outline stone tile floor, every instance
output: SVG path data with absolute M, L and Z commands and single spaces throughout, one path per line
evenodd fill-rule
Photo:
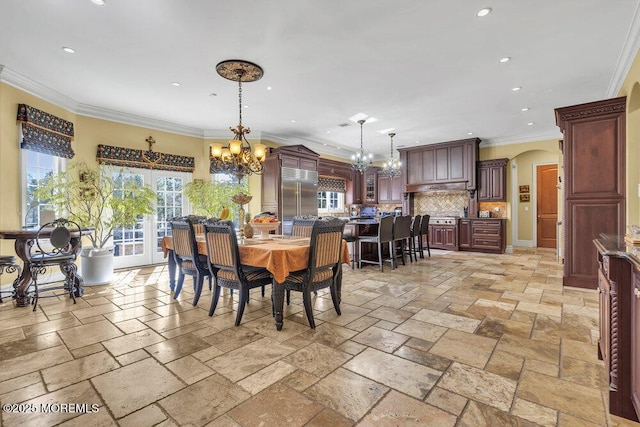
M 240 327 L 234 327 L 236 297 L 225 292 L 214 317 L 207 317 L 211 293 L 206 290 L 195 308 L 187 285 L 178 302 L 169 293 L 166 265 L 118 271 L 113 285 L 87 287 L 85 296 L 74 305 L 67 298 L 42 298 L 35 314 L 30 308 L 14 308 L 11 300 L 0 305 L 0 402 L 13 405 L 1 412 L 1 425 L 128 426 L 176 425 L 209 426 L 405 426 L 479 426 L 483 425 L 610 426 L 638 424 L 607 414 L 605 371 L 597 357 L 598 297 L 596 291 L 562 287 L 562 270 L 552 250 L 517 249 L 514 254 L 495 255 L 434 251 L 432 257 L 382 273 L 374 266 L 353 270 L 345 268 L 341 316 L 337 316 L 327 292 L 320 292 L 314 302 L 317 329 L 308 328 L 299 295 L 293 294 L 282 331 L 276 332 L 271 314 L 269 291 L 264 299 L 255 289 Z

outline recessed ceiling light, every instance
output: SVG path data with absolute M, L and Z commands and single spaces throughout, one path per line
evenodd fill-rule
M 296 121 L 297 120 L 293 119 L 292 118 L 291 123 L 296 123 Z
M 106 1 L 104 0 L 91 0 L 93 4 L 100 6 L 104 6 L 106 5 Z
M 269 85 L 266 89 L 269 91 L 273 90 L 272 89 L 271 85 L 270 87 Z
M 181 85 L 181 83 L 177 82 L 172 82 L 172 84 L 171 82 L 172 86 L 176 87 L 180 87 Z
M 529 108 L 527 107 L 525 107 L 520 109 L 522 110 L 520 111 L 524 112 L 529 111 Z
M 327 143 L 323 143 L 323 146 L 327 146 Z
M 328 129 L 327 134 L 330 134 L 332 132 L 329 130 Z M 326 144 L 325 143 L 325 145 L 326 145 Z
M 534 122 L 528 122 L 527 124 L 528 126 L 532 126 L 536 123 Z
M 516 87 L 512 88 L 512 91 L 517 91 L 521 90 L 521 87 Z
M 488 7 L 486 8 L 484 8 L 478 11 L 476 15 L 479 17 L 483 17 L 486 16 L 492 12 L 492 9 Z
M 473 132 L 469 132 L 466 134 L 470 135 L 473 135 Z
M 500 63 L 505 63 L 511 60 L 511 57 L 504 57 L 499 60 Z
M 73 48 L 69 47 L 62 47 L 62 50 L 67 53 L 72 54 L 76 53 L 76 52 Z

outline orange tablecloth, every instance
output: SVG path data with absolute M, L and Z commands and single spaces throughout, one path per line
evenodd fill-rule
M 302 270 L 308 267 L 309 249 L 310 238 L 278 238 L 261 242 L 261 239 L 245 239 L 246 244 L 239 244 L 240 260 L 242 264 L 257 267 L 263 267 L 272 273 L 276 282 L 282 283 L 291 272 Z M 166 257 L 169 250 L 173 249 L 172 236 L 165 236 L 160 243 Z M 347 243 L 343 240 L 342 245 L 342 262 L 350 264 L 350 257 Z M 207 255 L 206 244 L 203 237 L 198 237 L 198 253 Z

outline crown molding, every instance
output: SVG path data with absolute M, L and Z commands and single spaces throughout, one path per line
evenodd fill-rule
M 4 82 L 18 89 L 58 106 L 73 112 L 77 110 L 78 102 L 46 86 L 16 72 L 3 65 L 0 65 L 0 81 Z
M 100 107 L 93 106 L 85 104 L 78 104 L 76 111 L 77 114 L 90 117 L 117 122 L 125 124 L 143 127 L 151 129 L 200 138 L 204 138 L 204 131 L 198 128 L 180 125 L 175 123 L 118 111 Z
M 620 90 L 635 58 L 640 48 L 640 19 L 639 15 L 640 9 L 640 2 L 636 7 L 630 28 L 618 61 L 607 90 L 606 97 L 611 98 L 618 96 Z
M 556 132 L 549 132 L 536 134 L 532 134 L 516 137 L 507 137 L 503 138 L 487 139 L 482 138 L 482 147 L 491 146 L 502 146 L 507 145 L 529 143 L 539 141 L 543 141 L 557 139 L 562 139 L 563 137 L 562 133 L 560 131 Z

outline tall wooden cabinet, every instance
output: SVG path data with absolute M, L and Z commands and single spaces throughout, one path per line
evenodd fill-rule
M 382 204 L 387 203 L 402 203 L 402 176 L 392 178 L 378 174 L 377 180 L 378 192 L 378 203 Z
M 481 161 L 477 162 L 478 182 L 478 202 L 501 202 L 506 201 L 506 167 L 508 160 L 506 157 L 501 159 L 496 159 Z
M 562 150 L 564 157 L 564 197 L 563 226 L 564 264 L 563 285 L 596 289 L 598 268 L 594 246 L 590 243 L 602 233 L 614 235 L 624 235 L 625 229 L 625 119 L 626 97 L 612 99 L 555 109 L 557 124 L 564 135 Z

